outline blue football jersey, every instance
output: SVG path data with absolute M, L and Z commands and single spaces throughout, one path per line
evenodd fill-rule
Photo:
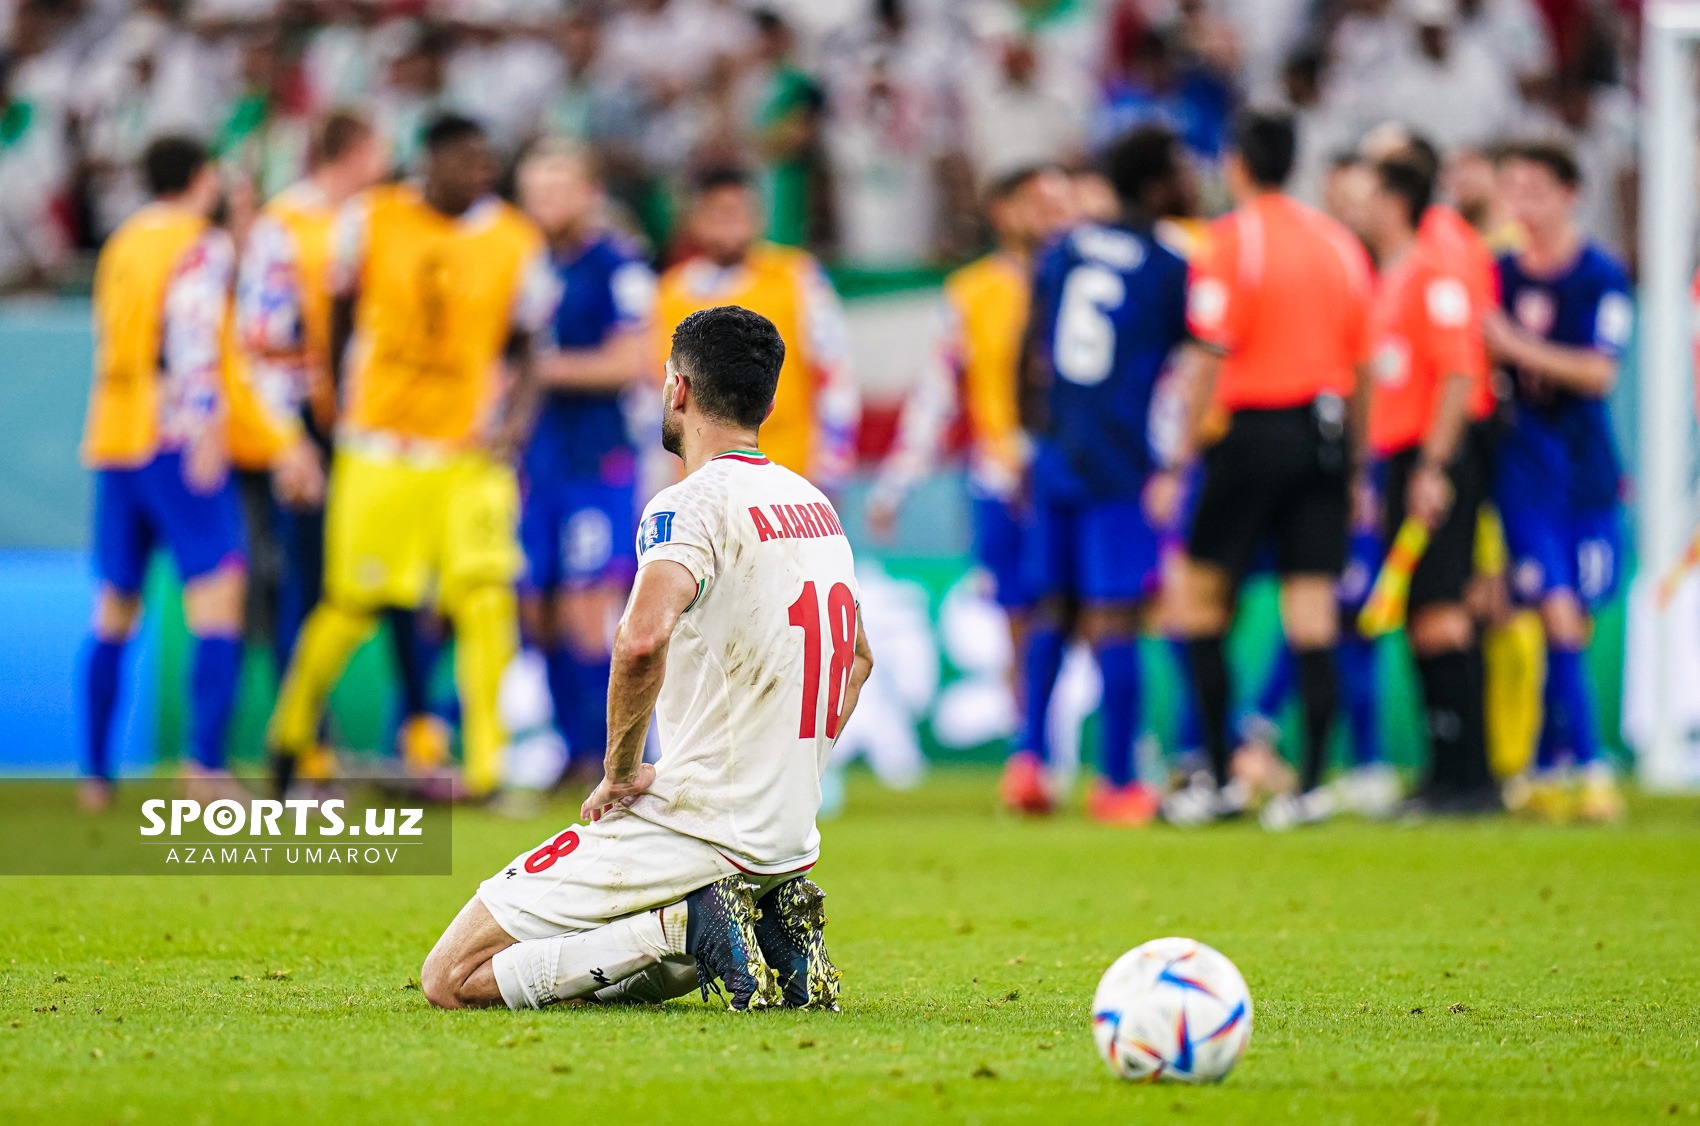
M 1040 256 L 1034 281 L 1032 317 L 1039 357 L 1050 373 L 1046 432 L 1040 435 L 1034 468 L 1037 483 L 1072 487 L 1095 499 L 1137 497 L 1153 464 L 1149 428 L 1153 389 L 1173 349 L 1186 338 L 1186 264 L 1148 233 L 1117 226 L 1086 225 L 1062 237 Z
M 1622 469 L 1605 400 L 1558 389 L 1511 368 L 1514 397 L 1513 419 L 1498 454 L 1501 496 L 1530 498 L 1536 503 L 1560 503 L 1575 511 L 1605 509 L 1617 504 Z M 1593 349 L 1619 360 L 1631 337 L 1633 310 L 1626 271 L 1608 252 L 1590 242 L 1570 267 L 1552 278 L 1526 274 L 1514 254 L 1499 258 L 1502 302 L 1511 320 L 1527 332 L 1563 346 Z
M 616 332 L 638 328 L 647 321 L 654 303 L 656 283 L 654 273 L 633 247 L 618 236 L 604 232 L 571 257 L 551 260 L 560 282 L 561 294 L 551 331 L 553 347 L 564 350 L 597 348 Z M 630 463 L 630 442 L 619 392 L 548 391 L 544 398 L 534 435 L 528 449 L 525 468 L 530 478 L 594 478 L 602 476 L 611 453 L 622 464 Z

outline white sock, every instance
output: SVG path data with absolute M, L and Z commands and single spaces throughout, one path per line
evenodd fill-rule
M 615 984 L 598 990 L 592 998 L 599 1004 L 616 1005 L 657 1005 L 671 999 L 689 994 L 700 987 L 695 959 L 687 955 L 671 955 Z
M 683 954 L 686 912 L 683 904 L 628 917 L 587 932 L 519 942 L 500 951 L 491 963 L 504 1002 L 512 1009 L 539 1008 L 554 1002 L 578 998 L 617 983 L 671 955 Z

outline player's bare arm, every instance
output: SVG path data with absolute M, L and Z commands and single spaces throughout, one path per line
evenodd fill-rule
M 1431 530 L 1439 526 L 1451 506 L 1453 491 L 1446 469 L 1453 462 L 1468 424 L 1469 400 L 1473 386 L 1472 376 L 1457 371 L 1448 375 L 1441 382 L 1440 400 L 1436 405 L 1432 422 L 1424 438 L 1419 463 L 1408 485 L 1407 510 L 1410 515 L 1423 521 Z
M 608 741 L 602 781 L 585 801 L 580 815 L 587 820 L 598 820 L 612 806 L 646 792 L 655 777 L 655 769 L 642 761 L 645 740 L 664 675 L 669 641 L 678 619 L 697 596 L 697 585 L 684 565 L 668 560 L 660 560 L 641 569 L 615 636 L 608 693 Z
M 652 331 L 647 326 L 613 333 L 604 344 L 594 348 L 559 350 L 540 358 L 538 365 L 539 384 L 545 389 L 602 392 L 617 391 L 643 378 L 653 368 L 649 338 Z
M 1484 336 L 1495 359 L 1566 390 L 1589 397 L 1602 398 L 1609 394 L 1617 382 L 1618 364 L 1614 358 L 1592 348 L 1567 346 L 1538 338 L 1518 328 L 1502 310 L 1492 310 L 1484 321 Z
M 511 373 L 495 415 L 497 421 L 485 442 L 485 450 L 494 459 L 501 462 L 510 462 L 517 456 L 531 432 L 541 400 L 538 379 L 538 360 L 531 333 L 515 332 L 510 339 L 507 350 L 508 366 Z
M 865 626 L 858 608 L 857 623 L 857 637 L 854 656 L 844 697 L 840 719 L 840 731 L 853 713 L 861 690 L 873 668 L 873 658 Z

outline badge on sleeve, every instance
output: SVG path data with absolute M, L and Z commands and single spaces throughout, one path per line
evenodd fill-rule
M 676 513 L 671 511 L 653 513 L 642 521 L 638 532 L 636 547 L 639 557 L 649 549 L 660 544 L 670 542 L 671 538 L 672 523 Z

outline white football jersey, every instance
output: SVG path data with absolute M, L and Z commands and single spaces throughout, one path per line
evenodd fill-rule
M 664 559 L 683 565 L 698 583 L 698 596 L 674 627 L 657 705 L 661 750 L 654 787 L 629 807 L 637 816 L 711 842 L 742 868 L 768 874 L 810 865 L 818 854 L 819 780 L 838 732 L 856 644 L 859 600 L 851 549 L 830 503 L 810 482 L 752 450 L 723 453 L 680 482 L 658 493 L 645 510 L 638 534 L 639 567 Z

